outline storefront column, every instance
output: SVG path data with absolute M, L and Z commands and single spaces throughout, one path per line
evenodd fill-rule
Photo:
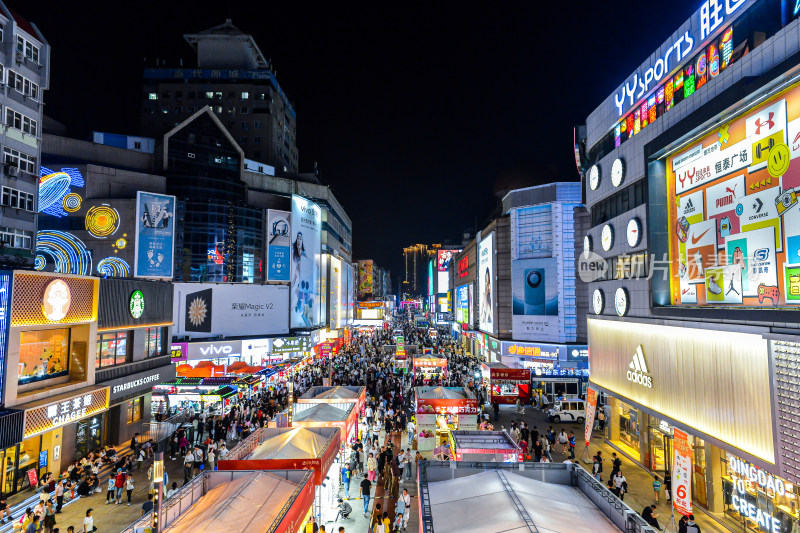
M 724 502 L 722 478 L 723 474 L 722 467 L 722 460 L 724 452 L 716 446 L 706 443 L 705 449 L 706 455 L 706 483 L 708 510 L 713 513 L 724 513 Z
M 608 429 L 607 435 L 608 441 L 619 441 L 620 439 L 619 410 L 620 412 L 619 401 L 615 398 L 610 396 L 606 396 L 610 408 L 607 412 L 606 425 Z

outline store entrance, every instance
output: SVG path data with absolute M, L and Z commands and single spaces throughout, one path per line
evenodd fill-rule
M 649 452 L 650 458 L 650 469 L 655 472 L 660 472 L 664 473 L 668 472 L 671 455 L 671 436 L 661 431 L 660 428 L 650 427 L 649 442 L 650 448 Z
M 84 457 L 90 452 L 100 449 L 104 443 L 104 417 L 102 413 L 95 416 L 77 422 L 76 427 L 76 437 L 75 456 L 74 460 Z

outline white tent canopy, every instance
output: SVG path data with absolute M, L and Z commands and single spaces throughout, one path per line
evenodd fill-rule
M 329 437 L 316 431 L 312 428 L 295 428 L 290 431 L 277 434 L 269 437 L 252 452 L 246 459 L 251 460 L 278 459 L 305 459 L 321 457 L 326 443 Z
M 336 386 L 326 390 L 322 391 L 312 397 L 315 399 L 358 399 L 360 392 L 356 389 L 343 386 Z
M 447 387 L 437 386 L 435 387 L 417 387 L 417 397 L 425 399 L 466 399 L 474 397 L 464 388 L 460 387 Z
M 473 475 L 442 481 L 429 483 L 428 488 L 435 533 L 531 533 L 500 479 L 500 471 L 490 470 Z M 620 533 L 619 529 L 577 488 L 565 485 L 552 484 L 527 478 L 506 470 L 504 475 L 540 533 L 570 533 L 581 532 L 604 533 Z
M 295 404 L 295 410 L 293 418 L 296 422 L 307 421 L 313 422 L 342 421 L 346 421 L 349 412 L 329 404 Z M 306 409 L 298 410 L 307 405 L 313 405 Z
M 297 488 L 297 484 L 267 472 L 254 472 L 249 475 L 244 476 L 214 488 L 209 491 L 165 530 L 165 533 L 229 533 L 233 531 L 267 531 L 278 517 L 283 507 Z

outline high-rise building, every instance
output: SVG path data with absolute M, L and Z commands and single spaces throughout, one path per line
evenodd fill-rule
M 144 69 L 144 85 L 141 118 L 142 135 L 158 138 L 205 106 L 209 106 L 242 149 L 245 157 L 272 165 L 280 173 L 289 174 L 298 173 L 298 153 L 296 141 L 296 114 L 293 106 L 277 81 L 273 67 L 261 51 L 252 36 L 241 31 L 228 19 L 224 24 L 197 33 L 185 35 L 185 39 L 196 53 L 196 68 L 168 67 L 161 65 Z
M 0 110 L 5 127 L 0 138 L 0 149 L 3 157 L 0 178 L 0 262 L 10 266 L 32 266 L 37 213 L 46 207 L 64 185 L 64 175 L 56 173 L 45 176 L 39 186 L 39 170 L 44 91 L 49 87 L 50 47 L 37 27 L 9 9 L 0 1 L 0 65 L 0 85 Z
M 588 259 L 578 271 L 589 283 L 587 332 L 591 357 L 591 385 L 605 395 L 606 429 L 602 437 L 653 474 L 671 473 L 680 505 L 716 528 L 708 514 L 734 532 L 747 523 L 756 528 L 789 531 L 800 527 L 798 506 L 800 475 L 800 418 L 797 407 L 800 396 L 800 209 L 797 197 L 800 190 L 800 24 L 796 2 L 742 0 L 734 2 L 698 1 L 697 9 L 656 51 L 642 50 L 643 62 L 589 114 L 575 150 L 580 168 L 586 169 L 584 194 L 591 221 L 583 237 Z

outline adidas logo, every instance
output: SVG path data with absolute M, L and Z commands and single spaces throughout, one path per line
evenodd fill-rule
M 634 354 L 628 370 L 626 376 L 629 381 L 636 383 L 648 388 L 652 388 L 652 380 L 651 376 L 647 375 L 648 370 L 641 345 L 638 345 Z
M 695 208 L 691 199 L 689 199 L 686 204 L 685 208 L 684 209 L 684 215 L 689 214 L 694 212 Z

